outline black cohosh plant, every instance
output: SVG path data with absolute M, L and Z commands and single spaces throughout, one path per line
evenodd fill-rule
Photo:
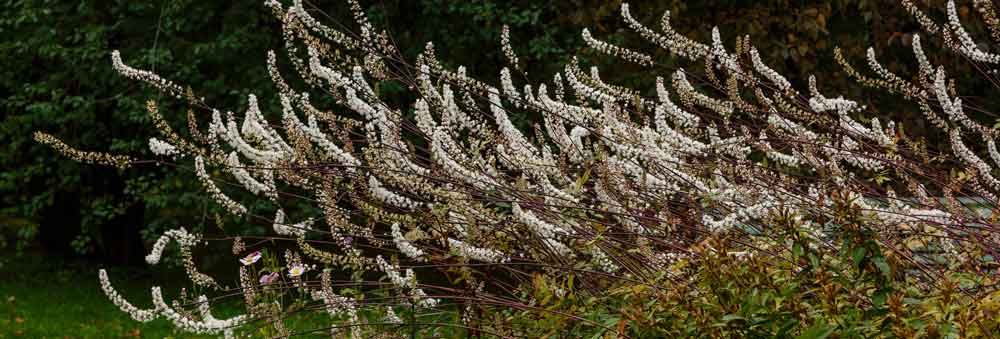
M 252 95 L 240 114 L 214 107 L 188 86 L 127 65 L 128 51 L 112 53 L 113 66 L 124 76 L 150 85 L 193 107 L 182 133 L 160 115 L 155 101 L 147 109 L 163 136 L 148 140 L 157 162 L 192 167 L 210 197 L 239 220 L 273 224 L 272 242 L 231 241 L 240 280 L 234 289 L 199 270 L 193 250 L 204 238 L 183 228 L 167 231 L 153 246 L 147 262 L 157 264 L 165 248 L 176 242 L 190 279 L 201 294 L 167 302 L 158 286 L 152 289 L 153 308 L 140 308 L 121 298 L 101 271 L 102 286 L 113 302 L 140 322 L 165 317 L 182 331 L 235 336 L 258 335 L 281 337 L 317 332 L 290 326 L 301 313 L 327 313 L 332 337 L 536 336 L 569 334 L 574 337 L 757 336 L 970 336 L 995 334 L 997 234 L 994 214 L 1000 183 L 993 171 L 1000 161 L 995 145 L 996 129 L 976 119 L 979 107 L 963 101 L 955 77 L 929 60 L 921 39 L 941 41 L 942 53 L 967 59 L 991 79 L 1000 57 L 985 47 L 1000 42 L 1000 29 L 992 3 L 975 1 L 977 13 L 990 29 L 989 42 L 977 43 L 963 27 L 951 0 L 944 8 L 947 20 L 938 22 L 911 1 L 901 1 L 926 32 L 911 41 L 920 73 L 902 77 L 881 66 L 874 50 L 868 52 L 869 73 L 855 69 L 837 52 L 837 60 L 860 85 L 896 93 L 913 104 L 949 144 L 932 146 L 903 132 L 910 121 L 880 121 L 858 102 L 823 90 L 817 78 L 797 85 L 769 67 L 746 35 L 728 44 L 716 27 L 709 43 L 692 40 L 671 29 L 669 11 L 656 27 L 639 22 L 625 3 L 620 16 L 646 46 L 690 62 L 690 68 L 664 70 L 650 53 L 605 42 L 584 29 L 582 37 L 592 50 L 662 75 L 645 88 L 629 88 L 602 81 L 599 69 L 576 57 L 547 83 L 526 83 L 521 61 L 506 29 L 499 44 L 508 62 L 496 82 L 480 80 L 461 68 L 444 67 L 431 43 L 414 59 L 400 54 L 387 33 L 372 26 L 355 0 L 347 1 L 356 21 L 352 27 L 322 22 L 297 0 L 288 5 L 272 0 L 264 4 L 282 21 L 285 46 L 268 54 L 270 76 L 279 93 L 282 118 L 268 121 Z M 149 162 L 129 156 L 79 151 L 40 131 L 36 139 L 77 160 L 123 167 Z M 209 304 L 222 298 L 243 300 L 246 313 L 222 320 L 212 315 Z M 403 85 L 417 98 L 405 104 L 383 99 L 383 84 Z M 514 117 L 538 117 L 530 130 L 517 127 Z M 292 246 L 283 252 L 272 246 L 278 240 Z M 239 236 L 237 224 L 224 230 Z

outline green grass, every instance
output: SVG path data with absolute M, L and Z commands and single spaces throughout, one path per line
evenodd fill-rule
M 27 253 L 21 256 L 15 256 L 11 253 L 4 253 L 0 276 L 0 338 L 166 338 L 196 338 L 196 336 L 176 332 L 168 321 L 161 318 L 144 324 L 135 321 L 111 303 L 103 293 L 98 282 L 97 271 L 99 264 L 67 261 L 37 253 Z M 151 307 L 150 287 L 168 281 L 181 281 L 176 270 L 167 273 L 146 271 L 140 268 L 108 268 L 109 276 L 115 288 L 134 304 L 140 307 Z M 181 286 L 168 285 L 163 288 L 167 298 L 177 294 Z M 223 310 L 222 315 L 234 313 Z
M 137 322 L 113 305 L 101 290 L 97 270 L 103 267 L 107 269 L 112 286 L 131 303 L 141 308 L 151 308 L 150 287 L 161 286 L 168 302 L 177 296 L 182 287 L 191 288 L 182 268 L 165 269 L 162 263 L 155 270 L 148 267 L 105 267 L 98 263 L 74 260 L 34 252 L 16 256 L 10 251 L 2 251 L 0 255 L 0 339 L 17 338 L 213 338 L 217 336 L 199 336 L 177 331 L 167 320 L 160 318 L 147 323 Z M 286 326 L 294 331 L 330 327 L 331 319 L 323 312 L 305 312 L 286 320 Z M 225 318 L 245 312 L 240 297 L 236 296 L 220 304 L 213 303 L 212 312 L 216 317 Z M 320 330 L 296 335 L 304 338 L 329 337 L 328 331 Z M 223 285 L 234 285 L 236 277 L 215 276 Z M 242 334 L 258 335 L 253 328 L 242 328 Z M 213 266 L 222 269 L 225 263 L 219 262 L 214 265 L 209 264 L 204 267 L 210 271 Z

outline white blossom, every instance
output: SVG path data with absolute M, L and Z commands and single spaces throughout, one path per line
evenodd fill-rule
M 175 155 L 179 153 L 176 147 L 164 141 L 154 138 L 149 138 L 149 147 L 152 152 L 157 155 L 168 156 Z

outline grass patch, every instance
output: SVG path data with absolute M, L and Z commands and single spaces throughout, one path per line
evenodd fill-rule
M 167 320 L 158 319 L 145 324 L 133 320 L 109 301 L 101 290 L 97 273 L 98 265 L 82 261 L 71 261 L 39 253 L 28 253 L 15 258 L 11 252 L 4 255 L 7 259 L 0 268 L 0 327 L 0 338 L 198 338 L 198 336 L 176 332 Z M 108 274 L 115 288 L 134 304 L 140 307 L 151 307 L 150 287 L 168 282 L 184 281 L 179 271 L 157 272 L 140 268 L 122 268 L 108 267 Z M 181 287 L 168 284 L 164 288 L 165 297 L 170 298 L 176 295 Z M 234 313 L 227 310 L 221 310 L 222 315 Z
M 155 270 L 149 267 L 106 267 L 99 263 L 68 259 L 39 252 L 29 252 L 17 257 L 13 252 L 0 252 L 0 339 L 17 338 L 214 338 L 219 336 L 200 336 L 178 331 L 167 320 L 160 318 L 147 323 L 141 323 L 132 319 L 110 302 L 101 289 L 98 277 L 98 269 L 105 268 L 115 289 L 134 305 L 141 308 L 152 308 L 150 287 L 161 286 L 168 302 L 176 297 L 182 288 L 191 288 L 183 269 L 178 267 L 171 269 L 161 263 Z M 323 312 L 303 312 L 286 319 L 286 326 L 300 333 L 296 338 L 329 337 L 329 332 L 325 330 L 308 331 L 308 329 L 320 329 L 330 326 L 331 319 Z M 238 295 L 219 303 L 213 302 L 212 311 L 216 317 L 225 318 L 246 312 Z M 259 328 L 250 325 L 239 330 L 242 334 L 260 338 Z M 220 283 L 231 286 L 238 280 L 233 276 L 216 276 Z

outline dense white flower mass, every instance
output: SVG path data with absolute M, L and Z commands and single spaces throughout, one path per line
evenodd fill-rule
M 401 231 L 398 223 L 393 223 L 391 226 L 391 233 L 393 241 L 400 252 L 410 258 L 420 260 L 424 253 L 424 252 L 415 246 L 408 240 L 405 237 Z
M 813 76 L 802 93 L 779 70 L 780 60 L 769 60 L 744 36 L 731 48 L 718 27 L 711 31 L 711 41 L 698 42 L 672 28 L 668 11 L 657 28 L 645 26 L 626 3 L 619 14 L 642 43 L 612 44 L 588 29 L 581 37 L 590 49 L 650 72 L 647 83 L 630 88 L 614 83 L 620 77 L 575 56 L 550 81 L 532 82 L 525 70 L 530 66 L 516 54 L 508 27 L 501 31 L 501 49 L 508 63 L 493 82 L 473 78 L 464 66 L 450 69 L 430 43 L 413 61 L 402 55 L 387 32 L 376 31 L 359 3 L 349 0 L 356 26 L 327 26 L 298 0 L 290 6 L 272 0 L 265 3 L 281 23 L 285 50 L 268 52 L 268 73 L 277 90 L 278 111 L 270 112 L 251 94 L 244 109 L 228 111 L 188 97 L 203 114 L 190 116 L 190 141 L 159 123 L 160 137 L 148 139 L 151 153 L 178 161 L 178 168 L 192 168 L 207 198 L 222 208 L 211 231 L 260 238 L 248 255 L 244 246 L 232 246 L 241 280 L 234 290 L 246 304 L 247 314 L 220 321 L 208 311 L 209 298 L 183 299 L 168 305 L 159 287 L 153 289 L 153 309 L 140 309 L 124 300 L 100 270 L 101 285 L 111 302 L 140 322 L 163 316 L 183 331 L 236 336 L 241 325 L 265 327 L 278 337 L 291 336 L 281 316 L 303 310 L 321 311 L 333 322 L 406 322 L 447 303 L 526 301 L 516 286 L 527 281 L 573 279 L 581 283 L 551 288 L 565 297 L 571 288 L 600 295 L 613 279 L 640 280 L 677 270 L 670 265 L 689 258 L 689 248 L 710 248 L 709 240 L 728 239 L 742 248 L 729 252 L 749 262 L 763 253 L 786 252 L 791 245 L 773 239 L 786 228 L 830 248 L 843 227 L 830 219 L 855 214 L 887 245 L 902 244 L 895 256 L 917 256 L 936 250 L 968 267 L 986 266 L 971 248 L 995 248 L 1000 239 L 986 232 L 997 224 L 978 210 L 994 208 L 1000 185 L 995 173 L 1000 160 L 993 123 L 981 121 L 978 103 L 965 98 L 943 67 L 932 64 L 919 35 L 913 35 L 912 50 L 919 68 L 914 75 L 897 75 L 877 60 L 873 49 L 867 53 L 868 76 L 848 66 L 839 50 L 835 56 L 849 74 L 868 87 L 885 89 L 913 102 L 941 146 L 916 140 L 906 131 L 914 121 L 891 120 L 863 104 L 869 101 L 823 92 Z M 915 13 L 927 37 L 944 37 L 944 48 L 985 66 L 1000 63 L 1000 57 L 979 46 L 961 24 L 953 1 L 948 1 L 946 24 Z M 192 248 L 210 238 L 179 228 L 166 231 L 152 245 L 146 263 L 157 265 L 170 243 L 177 242 L 187 275 L 200 288 L 216 292 L 230 289 L 197 269 Z M 181 85 L 127 65 L 117 50 L 111 60 L 117 72 L 182 98 Z M 132 158 L 76 150 L 43 133 L 35 138 L 78 160 L 126 167 Z M 360 338 L 364 329 L 333 325 L 332 336 Z M 679 57 L 678 67 L 664 68 L 657 57 Z M 333 280 L 330 271 L 352 277 L 350 282 Z M 400 83 L 406 95 L 385 94 Z M 360 310 L 374 298 L 374 311 Z
M 399 274 L 397 267 L 387 262 L 381 256 L 377 256 L 375 261 L 379 267 L 386 275 L 389 281 L 398 288 L 406 289 L 411 299 L 414 304 L 421 307 L 432 308 L 438 304 L 438 300 L 427 296 L 423 289 L 417 287 L 417 281 L 413 269 L 405 269 L 405 276 Z
M 102 269 L 98 272 L 102 288 L 112 302 L 122 310 L 138 321 L 147 322 L 163 316 L 180 329 L 193 333 L 204 334 L 217 334 L 225 332 L 225 337 L 230 337 L 232 329 L 243 324 L 248 318 L 244 315 L 239 315 L 223 320 L 215 318 L 211 313 L 208 299 L 204 296 L 199 296 L 197 307 L 200 319 L 193 318 L 187 311 L 180 312 L 167 304 L 162 295 L 161 288 L 157 286 L 152 288 L 152 298 L 154 309 L 141 309 L 137 308 L 124 299 L 111 285 L 106 271 Z
M 290 236 L 300 237 L 304 236 L 309 232 L 314 221 L 311 217 L 301 222 L 293 224 L 289 224 L 284 221 L 286 216 L 284 210 L 278 209 L 275 214 L 273 222 L 273 229 L 276 234 Z
M 420 206 L 420 203 L 395 193 L 385 188 L 379 180 L 373 176 L 369 176 L 368 183 L 369 188 L 374 196 L 385 203 L 393 206 L 397 206 L 405 208 L 416 208 Z
M 462 241 L 451 238 L 449 238 L 448 242 L 451 248 L 455 250 L 460 255 L 475 260 L 486 262 L 502 263 L 510 260 L 504 255 L 500 252 L 492 249 L 475 247 Z
M 181 312 L 168 305 L 162 295 L 161 288 L 157 286 L 152 288 L 152 300 L 157 309 L 162 316 L 171 322 L 177 327 L 188 332 L 198 334 L 218 334 L 228 329 L 242 324 L 245 320 L 245 315 L 240 315 L 224 320 L 220 320 L 213 317 L 209 311 L 208 301 L 203 295 L 199 299 L 199 309 L 201 320 L 195 319 L 185 312 Z
M 126 313 L 135 320 L 142 322 L 147 322 L 159 317 L 158 309 L 140 309 L 134 306 L 126 300 L 114 289 L 109 280 L 107 273 L 103 268 L 99 272 L 99 281 L 104 292 L 114 305 L 115 304 L 121 310 Z
M 152 152 L 157 155 L 170 156 L 179 153 L 176 147 L 164 141 L 160 140 L 156 138 L 149 138 L 149 147 Z
M 214 200 L 224 207 L 231 213 L 237 215 L 244 215 L 248 210 L 241 204 L 223 193 L 218 187 L 207 172 L 205 167 L 205 163 L 202 156 L 197 156 L 195 159 L 195 171 L 198 177 L 208 192 Z
M 158 264 L 162 256 L 164 250 L 171 240 L 175 241 L 182 249 L 187 249 L 198 244 L 201 240 L 199 235 L 187 232 L 183 227 L 177 229 L 169 230 L 163 233 L 154 244 L 150 252 L 145 258 L 146 262 L 151 265 L 155 265 Z

